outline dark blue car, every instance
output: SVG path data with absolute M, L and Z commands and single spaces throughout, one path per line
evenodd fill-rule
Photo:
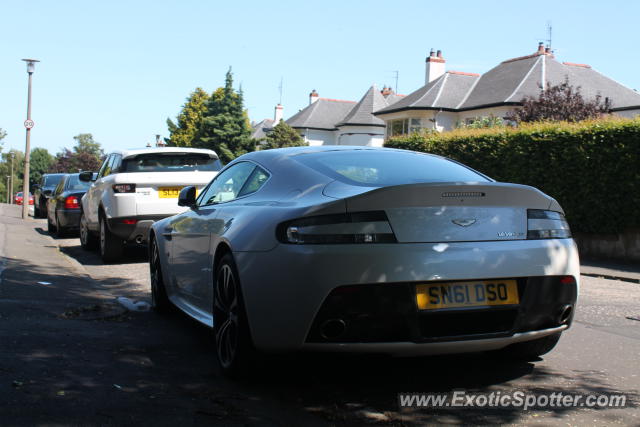
M 79 173 L 64 175 L 53 191 L 47 203 L 47 214 L 48 230 L 51 234 L 55 233 L 60 237 L 71 231 L 77 231 L 79 228 L 79 224 L 81 208 L 81 199 L 90 186 L 90 182 L 81 181 L 79 178 Z

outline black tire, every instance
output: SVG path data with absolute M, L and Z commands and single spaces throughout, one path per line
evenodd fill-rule
M 104 263 L 112 263 L 118 260 L 122 257 L 123 249 L 123 240 L 116 236 L 110 231 L 103 215 L 100 215 L 99 219 L 100 227 L 100 232 L 99 247 L 101 258 Z
M 150 244 L 149 260 L 150 272 L 152 308 L 159 314 L 166 314 L 172 312 L 174 307 L 168 297 L 163 279 L 160 259 L 158 247 L 156 239 L 152 237 Z
M 44 218 L 48 217 L 46 202 L 46 199 L 44 205 L 44 209 L 42 209 L 42 205 L 43 205 L 41 198 L 38 203 L 35 203 L 34 208 L 34 217 L 37 218 Z
M 47 214 L 47 230 L 50 235 L 52 235 L 56 234 L 57 230 L 55 225 L 53 225 L 50 219 Z
M 56 237 L 61 238 L 65 237 L 68 231 L 67 229 L 61 226 L 60 227 L 59 219 L 57 213 L 55 215 Z
M 85 215 L 82 212 L 80 222 L 80 242 L 83 249 L 88 251 L 96 249 L 97 247 L 98 240 L 94 234 L 89 230 Z
M 213 310 L 214 326 L 213 331 L 216 354 L 223 375 L 233 378 L 239 378 L 247 376 L 254 369 L 257 354 L 250 335 L 249 327 L 237 270 L 232 255 L 228 253 L 222 257 L 216 268 L 213 298 Z
M 562 334 L 560 333 L 533 340 L 514 344 L 502 349 L 501 353 L 511 359 L 527 361 L 534 360 L 543 355 L 551 351 L 557 344 Z

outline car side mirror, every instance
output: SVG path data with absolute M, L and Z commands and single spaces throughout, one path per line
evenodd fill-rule
M 87 171 L 85 172 L 81 172 L 79 175 L 79 179 L 82 181 L 86 182 L 90 182 L 94 180 L 93 176 L 94 174 L 93 172 Z
M 188 207 L 194 207 L 196 203 L 196 190 L 195 186 L 187 186 L 182 189 L 179 194 L 178 201 L 178 205 Z

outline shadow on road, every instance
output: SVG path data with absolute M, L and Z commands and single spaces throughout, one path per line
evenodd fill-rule
M 486 354 L 403 359 L 375 356 L 352 356 L 321 354 L 264 357 L 262 368 L 248 380 L 236 382 L 222 378 L 215 358 L 210 332 L 182 315 L 160 316 L 152 312 L 115 314 L 105 308 L 105 318 L 77 315 L 114 302 L 104 296 L 116 283 L 90 281 L 62 271 L 52 274 L 38 265 L 5 258 L 6 266 L 2 284 L 0 342 L 4 345 L 0 357 L 0 394 L 4 399 L 3 420 L 15 425 L 43 423 L 123 425 L 203 425 L 218 422 L 226 425 L 323 423 L 342 425 L 382 422 L 405 425 L 431 423 L 495 424 L 523 422 L 530 413 L 517 408 L 445 408 L 399 409 L 398 392 L 448 392 L 453 390 L 513 392 L 515 380 L 519 391 L 534 393 L 624 393 L 637 401 L 637 391 L 613 389 L 599 372 L 574 372 L 568 376 L 531 363 L 505 362 Z M 546 412 L 559 419 L 584 408 L 548 408 Z
M 78 244 L 75 246 L 60 246 L 60 251 L 84 265 L 104 265 L 97 251 L 87 251 L 82 248 L 78 239 Z M 123 265 L 148 262 L 147 246 L 132 244 L 125 245 L 122 259 L 115 264 L 121 264 Z

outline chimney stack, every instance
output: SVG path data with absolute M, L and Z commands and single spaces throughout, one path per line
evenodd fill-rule
M 437 54 L 432 48 L 429 55 L 426 59 L 426 63 L 425 84 L 429 83 L 441 76 L 445 73 L 445 60 L 442 55 L 442 50 L 437 50 Z
M 386 97 L 387 96 L 392 94 L 395 92 L 391 89 L 393 88 L 388 87 L 385 85 L 381 92 L 382 95 Z
M 162 140 L 160 135 L 158 134 L 156 134 L 156 147 L 165 147 L 166 145 L 164 141 Z
M 539 55 L 544 54 L 545 52 L 545 50 L 543 42 L 539 42 L 537 53 Z
M 319 99 L 319 95 L 315 89 L 313 89 L 311 93 L 309 95 L 309 105 L 313 104 L 315 102 Z
M 283 107 L 281 104 L 277 104 L 275 107 L 274 120 L 274 126 L 278 124 L 283 118 Z

